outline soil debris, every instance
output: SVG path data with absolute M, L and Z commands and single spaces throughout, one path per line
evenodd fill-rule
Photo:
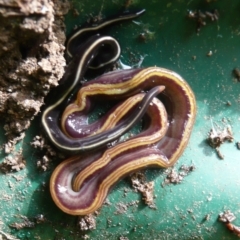
M 1 29 L 0 43 L 0 116 L 4 123 L 4 129 L 8 141 L 5 146 L 5 152 L 8 153 L 14 151 L 14 145 L 25 137 L 24 132 L 28 129 L 33 118 L 39 113 L 45 97 L 51 88 L 56 87 L 64 72 L 65 62 L 64 55 L 65 29 L 63 16 L 67 13 L 70 6 L 68 1 L 38 0 L 28 0 L 24 1 L 16 0 L 8 1 L 2 0 L 0 11 L 0 31 Z
M 22 220 L 19 222 L 15 222 L 9 225 L 12 228 L 14 228 L 18 230 L 26 228 L 33 228 L 38 224 L 39 224 L 43 223 L 47 221 L 43 214 L 39 214 L 31 220 L 27 217 L 22 215 L 16 216 Z
M 115 214 L 122 214 L 126 212 L 130 206 L 136 206 L 140 203 L 139 202 L 137 199 L 136 201 L 134 201 L 127 203 L 123 203 L 121 202 L 116 204 L 116 207 L 117 211 L 116 209 Z
M 0 240 L 20 240 L 20 239 L 13 236 L 9 234 L 4 232 L 1 230 L 0 231 Z
M 208 135 L 208 139 L 209 143 L 213 148 L 217 148 L 221 146 L 221 144 L 222 144 L 226 141 L 232 142 L 234 140 L 231 127 L 229 124 L 227 127 L 223 128 L 223 129 L 219 127 L 215 128 L 213 127 L 210 131 Z
M 218 125 L 217 124 L 215 128 L 212 123 L 212 127 L 209 133 L 208 134 L 207 142 L 208 142 L 210 146 L 216 150 L 217 155 L 220 159 L 224 159 L 224 155 L 222 154 L 220 150 L 220 146 L 225 142 L 227 141 L 229 142 L 233 142 L 234 138 L 233 137 L 232 129 L 230 125 L 224 126 L 225 127 L 221 127 Z
M 40 160 L 39 158 L 37 162 L 37 166 L 40 170 L 45 171 L 46 171 L 50 168 L 52 161 L 53 160 L 57 158 L 59 159 L 63 159 L 64 157 L 65 156 L 61 153 L 58 153 L 53 149 L 51 145 L 49 145 L 47 140 L 42 136 L 37 136 L 39 135 L 35 136 L 33 140 L 30 144 L 36 149 L 42 150 L 44 153 L 44 154 Z
M 26 164 L 26 162 L 22 154 L 22 150 L 19 151 L 15 153 L 16 154 L 6 156 L 3 161 L 0 165 L 0 171 L 3 173 L 7 173 L 15 171 L 20 171 L 20 170 L 25 168 Z
M 16 223 L 10 224 L 10 227 L 14 228 L 18 230 L 25 228 L 34 228 L 35 226 L 36 225 L 32 222 L 28 221 L 24 221 L 20 223 Z
M 21 216 L 19 217 L 23 220 L 20 222 L 16 222 L 9 225 L 9 226 L 18 230 L 26 228 L 31 228 L 35 227 L 35 223 L 34 222 L 29 220 L 26 216 Z
M 79 216 L 78 223 L 79 228 L 80 226 L 80 230 L 84 231 L 96 229 L 96 219 L 94 215 L 92 214 L 87 215 L 82 217 Z
M 154 208 L 155 208 L 153 192 L 154 192 L 154 183 L 153 181 L 149 182 L 146 182 L 146 178 L 144 174 L 145 173 L 139 172 L 135 173 L 134 173 L 129 177 L 131 178 L 132 186 L 135 190 L 142 193 L 142 198 L 146 205 L 147 204 L 149 207 Z
M 182 165 L 179 169 L 179 171 L 178 171 L 174 168 L 169 169 L 165 170 L 167 171 L 167 175 L 163 183 L 162 184 L 163 188 L 165 185 L 172 184 L 178 184 L 182 182 L 183 180 L 188 174 L 196 169 L 194 165 L 188 165 L 190 166 L 184 165 Z
M 219 216 L 218 220 L 221 222 L 225 223 L 225 226 L 236 235 L 239 237 L 240 237 L 240 227 L 233 224 L 231 222 L 235 220 L 236 218 L 234 214 L 229 210 L 227 210 L 219 214 Z
M 11 140 L 10 140 L 5 144 L 4 145 L 4 149 L 6 154 L 8 154 L 14 151 L 15 147 L 15 144 L 24 139 L 25 135 L 25 132 L 23 132 L 18 136 L 16 137 Z
M 219 216 L 219 221 L 224 222 L 231 222 L 235 220 L 236 218 L 234 214 L 229 210 L 227 210 L 225 211 L 220 213 Z
M 199 33 L 202 27 L 206 25 L 208 20 L 211 22 L 214 22 L 218 20 L 219 18 L 219 13 L 217 9 L 215 9 L 211 11 L 204 11 L 204 12 L 200 10 L 193 10 L 195 11 L 189 10 L 188 13 L 188 18 L 195 20 L 197 24 L 196 25 L 196 29 L 197 33 Z

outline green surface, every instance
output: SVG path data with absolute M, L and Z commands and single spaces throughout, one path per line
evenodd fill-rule
M 198 110 L 196 122 L 189 144 L 183 155 L 177 163 L 176 168 L 184 164 L 188 165 L 193 163 L 197 169 L 186 177 L 182 183 L 177 185 L 169 185 L 162 189 L 161 184 L 166 176 L 162 170 L 155 169 L 147 171 L 147 179 L 155 181 L 155 190 L 157 210 L 150 209 L 142 203 L 140 194 L 133 192 L 128 180 L 123 180 L 114 188 L 109 196 L 110 206 L 103 206 L 97 220 L 97 229 L 87 233 L 90 239 L 118 239 L 122 236 L 132 239 L 237 239 L 237 237 L 227 230 L 223 224 L 217 221 L 218 214 L 224 210 L 229 209 L 234 212 L 237 218 L 234 223 L 240 226 L 240 177 L 239 173 L 240 165 L 240 151 L 236 148 L 235 141 L 240 141 L 240 118 L 239 114 L 240 84 L 232 77 L 232 69 L 240 66 L 240 4 L 238 0 L 209 2 L 196 0 L 183 1 L 152 1 L 134 0 L 132 7 L 146 8 L 147 12 L 140 18 L 136 20 L 140 25 L 133 23 L 125 23 L 110 29 L 108 33 L 118 39 L 122 48 L 122 63 L 130 65 L 134 63 L 131 57 L 133 52 L 136 61 L 147 54 L 141 66 L 145 67 L 155 65 L 173 70 L 181 75 L 188 81 L 196 95 Z M 62 213 L 55 205 L 51 199 L 48 187 L 49 178 L 54 167 L 45 173 L 39 172 L 35 164 L 42 154 L 30 147 L 30 142 L 38 132 L 39 126 L 39 119 L 35 119 L 24 141 L 18 145 L 24 147 L 24 155 L 27 161 L 26 169 L 20 172 L 0 176 L 1 181 L 0 188 L 1 194 L 0 217 L 3 222 L 2 230 L 22 239 L 80 239 L 81 233 L 76 225 L 77 218 Z M 96 15 L 100 12 L 105 15 L 113 14 L 124 5 L 124 1 L 117 0 L 111 1 L 98 1 L 91 4 L 86 0 L 79 1 L 75 0 L 72 5 L 80 12 L 79 17 L 73 17 L 72 10 L 66 18 L 69 33 L 73 25 L 82 23 L 92 15 Z M 234 142 L 221 145 L 221 151 L 225 156 L 224 160 L 220 160 L 213 149 L 206 142 L 207 134 L 211 127 L 211 120 L 224 127 L 223 119 L 233 128 Z M 199 35 L 196 34 L 196 23 L 191 19 L 187 18 L 187 10 L 210 10 L 218 8 L 220 15 L 218 22 L 207 21 L 207 25 L 202 28 Z M 43 214 L 47 221 L 32 228 L 17 231 L 9 228 L 9 224 L 23 220 L 18 216 L 23 215 L 33 219 L 37 214 Z M 117 202 L 128 203 L 135 200 L 140 200 L 140 205 L 129 207 L 126 213 L 115 215 Z M 138 36 L 147 29 L 152 33 L 145 43 L 138 41 Z M 210 213 L 210 219 L 204 222 L 204 217 Z M 23 176 L 23 180 L 17 181 L 15 176 Z M 209 51 L 213 52 L 211 57 L 206 56 Z M 226 101 L 231 101 L 231 106 L 227 106 Z M 124 189 L 128 190 L 125 197 Z

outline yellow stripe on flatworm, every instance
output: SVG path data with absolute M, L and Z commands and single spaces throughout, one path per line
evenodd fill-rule
M 89 134 L 89 136 L 97 134 L 107 130 L 111 129 L 116 126 L 116 125 L 132 108 L 142 100 L 145 94 L 141 93 L 139 94 L 137 94 L 131 97 L 130 97 L 123 102 L 115 109 L 113 113 L 111 113 L 100 128 L 96 131 L 95 131 L 91 134 Z M 64 132 L 67 136 L 69 136 L 68 132 L 65 129 L 63 125 L 62 128 Z M 64 115 L 63 116 L 64 118 Z M 65 117 L 66 119 L 66 116 Z
M 54 189 L 53 183 L 55 182 L 55 178 L 58 174 L 54 170 L 54 175 L 52 175 L 50 183 L 51 183 L 51 187 L 50 188 L 52 197 L 57 206 L 64 212 L 71 215 L 86 215 L 92 213 L 101 207 L 108 193 L 110 188 L 123 176 L 130 173 L 135 171 L 146 167 L 146 165 L 150 166 L 154 166 L 162 168 L 168 167 L 168 165 L 166 161 L 160 156 L 156 154 L 152 154 L 150 155 L 145 157 L 139 158 L 124 165 L 108 175 L 103 181 L 99 187 L 99 189 L 96 196 L 90 206 L 82 209 L 78 209 L 74 210 L 68 208 L 61 204 L 61 203 L 56 196 L 56 193 L 51 189 Z M 65 167 L 62 165 L 67 165 L 71 162 L 67 161 L 61 163 L 58 167 L 60 172 L 61 167 Z
M 73 189 L 74 191 L 78 191 L 81 186 L 81 185 L 86 178 L 91 175 L 95 173 L 94 172 L 108 164 L 113 158 L 117 156 L 122 154 L 125 150 L 126 151 L 144 146 L 148 146 L 157 142 L 160 141 L 165 134 L 167 130 L 167 117 L 165 109 L 161 102 L 158 99 L 154 98 L 153 103 L 158 106 L 159 111 L 159 115 L 158 117 L 160 121 L 161 122 L 155 123 L 160 128 L 150 135 L 146 135 L 144 136 L 131 139 L 125 142 L 120 143 L 117 145 L 113 147 L 106 150 L 103 154 L 101 158 L 94 162 L 86 168 L 79 173 L 76 177 L 73 184 Z
M 98 193 L 98 194 L 95 199 L 90 208 L 84 209 L 84 212 L 80 210 L 79 213 L 83 214 L 83 215 L 91 213 L 95 211 L 100 208 L 107 195 L 109 190 L 114 183 L 115 183 L 125 175 L 140 169 L 145 168 L 147 167 L 145 166 L 153 166 L 157 167 L 162 168 L 168 167 L 168 165 L 164 158 L 162 158 L 158 155 L 152 154 L 152 155 L 145 157 L 136 159 L 135 161 L 132 161 L 120 167 L 115 171 L 108 175 L 104 180 L 100 186 Z
M 179 157 L 185 148 L 189 138 L 193 125 L 195 119 L 196 111 L 196 104 L 194 95 L 191 89 L 185 81 L 177 74 L 171 71 L 164 69 L 155 67 L 146 69 L 140 72 L 140 78 L 144 71 L 145 75 L 142 79 L 142 81 L 148 77 L 152 76 L 161 77 L 166 77 L 173 81 L 173 85 L 177 84 L 176 85 L 183 90 L 189 104 L 188 115 L 182 136 L 179 140 L 179 145 L 172 154 L 170 158 L 167 160 L 162 156 L 151 154 L 143 158 L 139 158 L 118 168 L 107 176 L 103 181 L 99 187 L 96 197 L 93 201 L 89 207 L 82 209 L 78 209 L 74 210 L 70 209 L 63 205 L 56 195 L 55 188 L 56 180 L 59 175 L 60 171 L 69 165 L 74 159 L 71 161 L 66 161 L 60 164 L 54 172 L 51 178 L 50 185 L 51 193 L 54 200 L 58 207 L 68 214 L 75 215 L 85 215 L 93 212 L 99 208 L 102 204 L 108 192 L 110 187 L 123 176 L 131 172 L 147 166 L 168 167 L 173 165 Z M 89 172 L 85 174 L 81 172 L 79 176 L 74 180 L 74 187 L 76 190 L 81 188 L 82 183 L 86 177 L 90 175 Z M 135 139 L 138 145 L 130 145 L 135 143 L 128 142 L 124 146 L 119 148 L 117 153 L 112 152 L 112 156 L 119 154 L 119 155 L 125 150 L 129 149 L 133 146 L 139 147 L 142 142 Z M 96 164 L 91 166 L 94 168 L 88 169 L 93 173 L 102 166 L 102 163 L 95 163 Z M 145 144 L 152 142 L 148 139 L 140 138 L 146 140 Z M 157 78 L 155 78 L 156 83 L 157 82 Z
M 65 133 L 67 132 L 65 128 L 65 122 L 67 118 L 70 114 L 75 112 L 82 111 L 86 106 L 86 101 L 87 97 L 96 95 L 100 94 L 111 95 L 123 95 L 141 85 L 145 80 L 155 76 L 152 80 L 155 82 L 150 83 L 155 86 L 159 85 L 158 83 L 158 79 L 163 77 L 168 78 L 185 90 L 187 95 L 188 94 L 190 99 L 195 100 L 194 96 L 191 90 L 186 82 L 176 73 L 166 69 L 157 67 L 148 67 L 150 68 L 142 69 L 140 72 L 133 76 L 133 78 L 127 81 L 119 83 L 113 84 L 104 84 L 94 83 L 81 88 L 78 93 L 76 101 L 68 106 L 65 110 L 62 116 L 61 120 L 61 124 L 62 128 Z M 162 82 L 161 85 L 165 85 Z
M 126 100 L 119 106 L 115 109 L 114 113 L 110 114 L 109 116 L 99 130 L 93 133 L 96 134 L 97 134 L 104 131 L 109 130 L 109 129 L 114 127 L 122 118 L 124 116 L 128 113 L 130 109 L 142 100 L 144 96 L 144 94 L 139 94 L 132 97 L 130 97 Z

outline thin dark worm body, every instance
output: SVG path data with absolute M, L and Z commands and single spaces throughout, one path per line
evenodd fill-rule
M 113 24 L 118 23 L 122 21 L 125 21 L 133 19 L 141 15 L 145 12 L 145 9 L 142 9 L 142 10 L 134 12 L 128 12 L 122 13 L 118 15 L 113 16 L 107 19 L 103 19 L 102 21 L 89 25 L 89 24 L 85 26 L 80 29 L 78 29 L 71 34 L 71 35 L 67 40 L 66 44 L 67 54 L 69 57 L 73 57 L 75 54 L 76 49 L 83 40 L 83 36 L 86 40 L 86 36 L 84 36 L 84 34 L 91 33 L 91 34 L 100 30 L 101 29 Z
M 71 137 L 73 139 L 78 139 L 83 138 L 83 142 L 84 141 L 91 139 L 90 136 L 96 136 L 99 140 L 98 144 L 100 144 L 101 139 L 109 138 L 111 134 L 115 134 L 116 137 L 125 133 L 127 128 L 134 125 L 140 119 L 141 119 L 153 98 L 166 88 L 163 86 L 157 86 L 150 90 L 140 102 L 134 96 L 130 97 L 116 105 L 108 112 L 101 118 L 91 124 L 88 124 L 88 109 L 92 103 L 87 104 L 87 105 L 81 112 L 79 111 L 75 114 L 68 115 L 68 121 L 66 122 L 68 131 L 65 131 L 65 126 L 62 128 L 66 135 Z M 63 114 L 61 119 L 65 119 L 65 114 Z M 102 137 L 98 137 L 100 133 Z M 120 96 L 123 97 L 123 95 Z
M 42 125 L 46 134 L 53 144 L 59 149 L 70 154 L 74 154 L 95 148 L 99 148 L 116 139 L 126 132 L 142 117 L 146 110 L 148 105 L 155 94 L 151 92 L 145 96 L 142 103 L 135 107 L 135 109 L 129 116 L 125 117 L 121 123 L 105 132 L 100 132 L 94 135 L 79 139 L 73 139 L 64 133 L 58 123 L 63 106 L 66 104 L 66 99 L 71 98 L 71 94 L 74 89 L 82 79 L 88 67 L 97 55 L 103 45 L 110 45 L 113 51 L 111 59 L 101 65 L 107 65 L 111 62 L 115 62 L 118 58 L 120 54 L 120 47 L 117 41 L 113 37 L 96 35 L 92 37 L 77 50 L 77 55 L 69 65 L 63 78 L 60 83 L 60 86 L 54 91 L 56 92 L 55 101 L 48 106 L 44 111 L 42 115 Z M 144 11 L 133 14 L 121 16 L 120 18 L 108 20 L 108 25 L 115 22 L 136 17 Z M 103 27 L 105 25 L 103 24 L 96 29 Z

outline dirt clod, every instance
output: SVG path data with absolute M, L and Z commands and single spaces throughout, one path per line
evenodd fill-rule
M 21 140 L 24 136 L 25 131 L 29 128 L 31 122 L 40 111 L 40 109 L 44 102 L 44 98 L 53 87 L 57 86 L 64 72 L 65 63 L 64 54 L 65 31 L 63 16 L 67 13 L 70 6 L 67 1 L 39 0 L 28 0 L 24 1 L 16 0 L 10 1 L 1 1 L 0 16 L 0 28 L 1 32 L 0 41 L 0 117 L 4 124 L 5 135 L 7 136 L 7 142 L 5 145 L 5 152 L 8 153 L 15 151 L 15 144 Z
M 92 214 L 88 214 L 90 215 L 87 215 L 83 217 L 79 217 L 78 224 L 81 230 L 84 231 L 96 229 L 96 220 L 94 215 Z
M 146 179 L 145 175 L 141 172 L 138 172 L 131 175 L 131 180 L 133 188 L 137 191 L 142 193 L 142 198 L 145 203 L 146 204 L 150 207 L 155 207 L 154 202 L 153 196 L 154 188 L 154 183 L 153 181 L 149 182 L 146 181 Z

